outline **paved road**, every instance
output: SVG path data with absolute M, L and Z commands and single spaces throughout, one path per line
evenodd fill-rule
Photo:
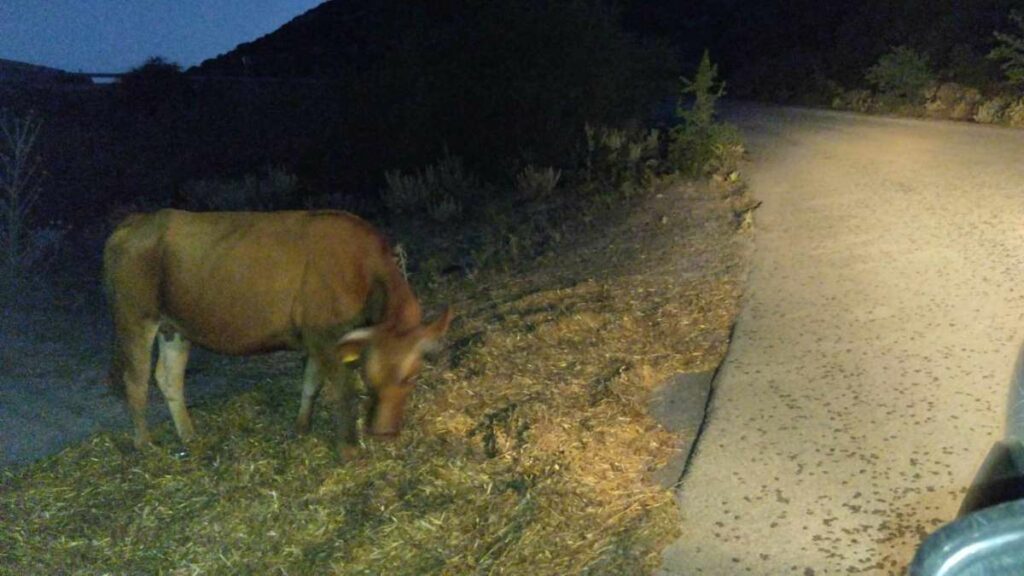
M 964 491 L 992 442 L 1001 434 L 1006 392 L 1024 330 L 1024 131 L 965 124 L 888 119 L 792 109 L 742 107 L 729 114 L 747 133 L 753 161 L 747 174 L 754 195 L 765 202 L 756 215 L 756 247 L 748 294 L 728 357 L 716 383 L 717 392 L 700 446 L 680 493 L 683 536 L 666 551 L 663 574 L 903 574 L 921 537 L 954 516 Z

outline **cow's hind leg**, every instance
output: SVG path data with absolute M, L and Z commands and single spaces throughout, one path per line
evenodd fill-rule
M 184 380 L 190 347 L 190 342 L 177 332 L 167 333 L 161 331 L 157 337 L 158 341 L 159 353 L 155 374 L 156 381 L 166 401 L 179 437 L 184 442 L 188 442 L 194 435 L 194 429 L 186 407 L 184 393 Z
M 118 360 L 116 367 L 122 372 L 118 375 L 123 381 L 125 394 L 135 429 L 134 445 L 140 449 L 151 442 L 147 428 L 146 413 L 151 365 L 152 343 L 158 327 L 155 322 L 144 321 L 118 322 Z
M 298 434 L 305 434 L 309 431 L 314 403 L 321 389 L 323 381 L 320 363 L 315 356 L 311 354 L 307 359 L 305 368 L 300 409 L 296 424 L 296 430 Z

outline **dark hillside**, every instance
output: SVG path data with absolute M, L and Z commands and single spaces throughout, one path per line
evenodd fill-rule
M 417 5 L 391 0 L 363 1 L 332 0 L 304 14 L 273 33 L 202 64 L 189 72 L 199 76 L 247 76 L 261 78 L 298 78 L 332 82 L 344 110 L 337 126 L 351 161 L 375 175 L 386 169 L 418 167 L 437 159 L 445 148 L 466 159 L 470 165 L 493 173 L 521 161 L 559 165 L 570 163 L 585 123 L 616 124 L 646 116 L 655 102 L 672 93 L 678 72 L 667 46 L 640 40 L 622 31 L 618 12 L 597 1 L 541 2 L 530 0 L 482 4 L 460 0 Z
M 277 30 L 253 41 L 241 44 L 229 52 L 207 60 L 188 72 L 203 75 L 338 79 L 378 60 L 387 47 L 379 43 L 380 38 L 392 37 L 401 19 L 418 9 L 403 2 L 334 0 L 326 2 L 293 19 Z
M 730 94 L 786 101 L 819 92 L 835 82 L 849 89 L 865 85 L 864 71 L 894 46 L 907 46 L 927 55 L 943 81 L 953 81 L 980 86 L 1001 81 L 998 65 L 984 58 L 994 45 L 993 31 L 1007 29 L 1011 9 L 1024 9 L 1023 0 L 907 0 L 896 2 L 885 0 L 767 0 L 755 2 L 747 0 L 672 0 L 657 3 L 626 1 L 625 21 L 627 28 L 642 34 L 661 34 L 671 39 L 686 61 L 695 61 L 704 47 L 709 48 L 731 85 Z
M 299 177 L 299 197 L 285 199 L 279 207 L 302 206 L 308 197 L 342 192 L 372 201 L 381 187 L 385 170 L 422 168 L 448 153 L 464 158 L 467 167 L 493 181 L 507 181 L 510 169 L 526 164 L 568 166 L 578 161 L 585 124 L 619 126 L 645 117 L 666 94 L 673 94 L 679 72 L 668 46 L 641 40 L 623 31 L 618 13 L 597 0 L 520 1 L 480 4 L 463 0 L 417 5 L 392 0 L 333 0 L 305 13 L 274 32 L 184 72 L 166 63 L 140 67 L 118 84 L 80 94 L 18 89 L 0 93 L 0 107 L 37 111 L 44 122 L 40 146 L 51 176 L 48 182 L 70 214 L 102 213 L 115 206 L 151 207 L 181 204 L 187 184 L 205 178 L 237 178 L 276 166 Z

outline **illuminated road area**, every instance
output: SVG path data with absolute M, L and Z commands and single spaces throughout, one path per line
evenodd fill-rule
M 756 214 L 756 247 L 747 296 L 729 355 L 719 375 L 706 429 L 680 492 L 683 536 L 666 551 L 662 574 L 903 574 L 921 538 L 955 516 L 962 495 L 993 441 L 1001 435 L 1006 394 L 1018 348 L 1024 338 L 1024 131 L 955 123 L 889 119 L 790 109 L 742 107 L 729 114 L 747 135 L 753 161 L 746 174 L 754 196 L 765 202 Z

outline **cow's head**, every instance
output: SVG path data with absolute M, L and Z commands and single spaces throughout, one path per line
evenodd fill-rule
M 406 400 L 415 384 L 415 378 L 420 370 L 423 353 L 433 348 L 448 329 L 453 316 L 450 308 L 446 308 L 439 318 L 432 323 L 399 333 L 384 326 L 378 326 L 358 329 L 348 333 L 340 341 L 338 350 L 343 360 L 362 356 L 364 376 L 370 393 L 371 405 L 367 426 L 369 433 L 378 436 L 396 436 L 401 429 Z

